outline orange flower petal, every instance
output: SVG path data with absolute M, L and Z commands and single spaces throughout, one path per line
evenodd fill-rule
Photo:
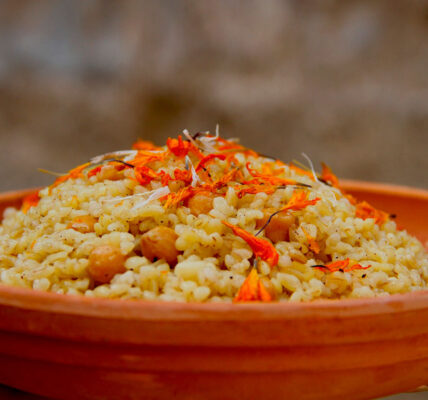
M 238 292 L 233 301 L 238 302 L 260 301 L 267 302 L 272 301 L 272 297 L 266 289 L 261 281 L 255 268 L 253 268 L 245 280 Z
M 251 248 L 255 256 L 260 258 L 268 263 L 272 267 L 278 264 L 279 256 L 275 248 L 272 243 L 265 239 L 259 238 L 251 234 L 243 229 L 239 227 L 229 223 L 226 221 L 222 221 L 222 223 L 231 229 L 234 233 L 236 235 L 240 237 L 247 242 L 247 243 Z

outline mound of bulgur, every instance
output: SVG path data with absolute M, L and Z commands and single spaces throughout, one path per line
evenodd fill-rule
M 0 230 L 0 283 L 51 292 L 97 297 L 176 301 L 307 301 L 323 298 L 352 298 L 381 296 L 424 289 L 428 281 L 428 256 L 421 243 L 405 231 L 398 229 L 392 217 L 364 202 L 359 203 L 341 190 L 334 174 L 325 165 L 321 174 L 260 155 L 230 140 L 207 134 L 190 135 L 186 130 L 178 139 L 168 139 L 166 147 L 158 147 L 148 142 L 138 141 L 131 150 L 102 155 L 58 178 L 54 184 L 25 199 L 21 210 L 7 208 Z

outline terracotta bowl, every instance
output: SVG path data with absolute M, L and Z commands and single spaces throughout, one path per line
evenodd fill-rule
M 190 304 L 108 300 L 58 295 L 2 286 L 0 290 L 0 383 L 34 393 L 60 399 L 267 399 L 368 399 L 414 389 L 428 382 L 428 291 L 376 299 L 320 301 L 304 304 Z M 428 240 L 428 191 L 365 183 L 347 182 L 345 186 L 355 195 L 398 215 L 398 223 L 423 240 Z M 24 192 L 0 195 L 0 205 L 19 205 Z

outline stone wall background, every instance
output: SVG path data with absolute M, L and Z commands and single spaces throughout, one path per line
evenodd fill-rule
M 158 143 L 186 128 L 192 131 L 212 129 L 219 123 L 224 137 L 240 137 L 244 144 L 285 160 L 302 159 L 301 152 L 309 154 L 315 163 L 325 161 L 342 177 L 428 187 L 428 1 L 418 0 L 399 1 L 337 0 L 310 1 L 250 0 L 231 0 L 83 1 L 64 0 L 39 2 L 3 0 L 0 5 L 0 191 L 51 183 L 52 177 L 37 172 L 38 167 L 63 172 L 97 154 L 116 149 L 128 148 L 137 137 L 152 139 Z

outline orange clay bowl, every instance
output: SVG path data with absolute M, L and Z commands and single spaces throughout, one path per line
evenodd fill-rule
M 367 399 L 415 389 L 428 382 L 428 291 L 371 299 L 318 301 L 301 304 L 191 304 L 110 300 L 68 296 L 0 286 L 0 383 L 27 391 L 59 399 L 245 399 Z M 397 222 L 424 241 L 428 240 L 428 191 L 378 184 L 347 182 L 342 186 L 358 198 L 363 198 L 377 206 L 398 215 Z M 25 191 L 0 195 L 0 214 L 5 205 L 19 205 Z

